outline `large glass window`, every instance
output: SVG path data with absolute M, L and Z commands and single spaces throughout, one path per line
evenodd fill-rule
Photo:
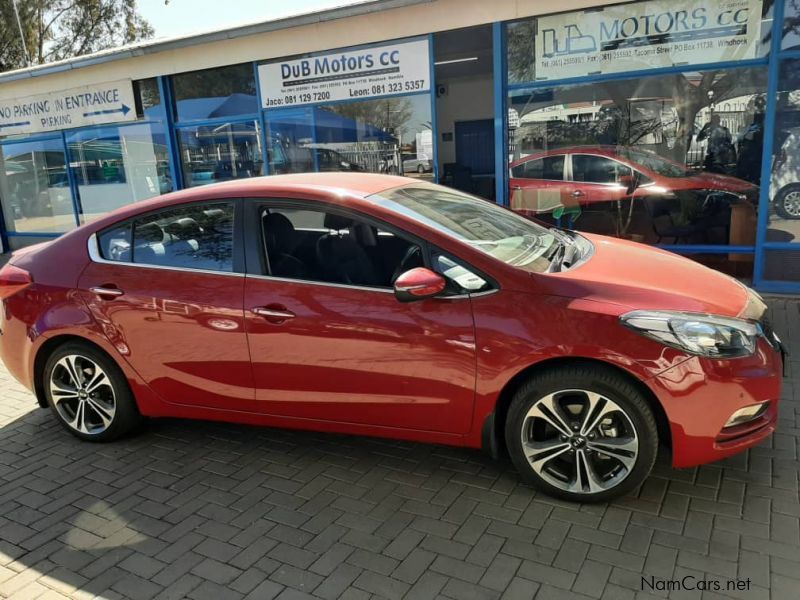
M 268 113 L 268 142 L 269 173 L 274 174 L 279 174 L 305 172 L 311 172 L 315 170 L 314 156 L 311 149 L 314 141 L 313 108 L 299 108 Z
M 176 116 L 177 120 L 207 119 L 256 113 L 258 109 L 254 71 L 251 63 L 236 65 L 180 74 L 172 77 L 172 83 L 176 107 Z
M 260 128 L 258 121 L 235 122 L 179 128 L 177 134 L 180 151 L 184 186 L 189 187 L 223 181 L 263 175 L 263 155 Z
M 319 166 L 319 170 L 352 170 L 398 174 L 425 179 L 432 179 L 433 165 L 432 131 L 430 107 L 430 98 L 428 94 L 407 97 L 379 99 L 333 105 L 317 109 L 316 120 L 316 140 L 315 147 L 317 152 L 333 152 L 336 158 L 326 168 L 324 159 Z
M 297 109 L 268 111 L 270 173 L 281 173 L 317 171 L 357 171 L 400 174 L 423 179 L 433 179 L 433 140 L 429 94 L 395 98 L 386 98 Z
M 9 231 L 22 232 L 61 233 L 76 227 L 73 204 L 66 167 L 66 160 L 61 137 L 53 139 L 0 145 L 0 169 L 5 176 L 0 176 L 0 189 L 6 225 Z
M 80 130 L 66 137 L 70 155 L 70 163 L 79 191 L 83 221 L 90 221 L 118 207 L 172 191 L 173 183 L 169 175 L 168 155 L 163 127 L 159 124 L 137 124 L 120 127 L 112 126 Z
M 800 0 L 785 0 L 785 8 L 783 32 L 782 47 L 785 50 L 800 50 Z
M 546 221 L 566 223 L 577 229 L 659 244 L 753 246 L 755 242 L 765 108 L 766 68 L 745 68 L 651 76 L 634 79 L 512 91 L 509 96 L 509 153 L 512 207 Z M 752 269 L 752 255 L 734 254 L 726 261 L 730 271 L 740 274 Z M 555 183 L 553 169 L 560 171 L 564 163 L 565 181 Z
M 783 60 L 779 67 L 779 92 L 777 105 L 775 135 L 773 145 L 773 165 L 770 190 L 771 202 L 767 240 L 773 242 L 800 242 L 800 60 Z

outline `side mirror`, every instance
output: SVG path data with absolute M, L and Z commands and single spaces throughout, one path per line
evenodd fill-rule
M 403 302 L 410 302 L 433 297 L 444 291 L 446 284 L 444 277 L 424 267 L 417 267 L 402 273 L 396 280 L 394 284 L 394 293 L 398 301 Z
M 622 186 L 626 188 L 626 193 L 630 195 L 636 190 L 638 183 L 638 178 L 633 175 L 621 175 L 618 179 L 618 183 Z

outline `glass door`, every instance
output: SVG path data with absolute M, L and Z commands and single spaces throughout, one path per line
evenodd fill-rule
M 30 234 L 35 233 L 54 234 L 66 232 L 76 227 L 75 210 L 69 180 L 63 141 L 61 137 L 0 144 L 0 169 L 4 170 L 5 178 L 0 178 L 0 192 L 3 198 L 3 210 L 9 234 L 20 233 Z

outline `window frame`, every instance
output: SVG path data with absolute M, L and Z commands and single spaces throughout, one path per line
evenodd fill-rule
M 245 275 L 244 237 L 243 214 L 241 198 L 207 198 L 162 206 L 157 209 L 140 213 L 101 228 L 92 233 L 88 240 L 88 249 L 90 260 L 94 263 L 140 268 L 230 276 L 241 277 Z M 134 223 L 139 220 L 154 217 L 160 214 L 191 207 L 227 203 L 233 205 L 233 250 L 232 254 L 233 264 L 231 271 L 225 271 L 164 265 L 157 265 L 127 261 L 117 261 L 105 258 L 102 254 L 99 243 L 99 237 L 110 230 L 125 227 L 130 228 L 131 244 L 133 244 Z M 131 259 L 133 259 L 133 248 L 131 248 Z
M 372 226 L 408 240 L 421 248 L 424 267 L 432 270 L 432 255 L 434 251 L 449 256 L 469 270 L 489 283 L 490 289 L 472 293 L 465 291 L 459 294 L 442 295 L 435 298 L 444 300 L 459 299 L 479 296 L 499 291 L 500 287 L 495 279 L 462 258 L 436 246 L 427 240 L 377 218 L 359 211 L 334 205 L 324 201 L 304 198 L 261 197 L 243 200 L 243 223 L 247 223 L 244 232 L 244 243 L 246 270 L 246 276 L 279 282 L 288 282 L 298 284 L 359 290 L 363 291 L 394 294 L 393 286 L 389 288 L 336 283 L 306 279 L 298 279 L 273 276 L 268 271 L 265 242 L 260 215 L 264 209 L 290 209 L 329 213 L 360 220 Z

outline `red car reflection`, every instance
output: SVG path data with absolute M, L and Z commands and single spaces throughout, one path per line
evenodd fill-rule
M 600 209 L 604 204 L 633 199 L 642 203 L 650 221 L 669 215 L 672 208 L 683 199 L 706 211 L 705 220 L 698 218 L 694 224 L 679 226 L 671 224 L 655 225 L 656 241 L 678 242 L 715 224 L 729 226 L 731 205 L 746 205 L 753 213 L 758 199 L 758 187 L 746 181 L 722 174 L 691 171 L 686 166 L 666 159 L 651 151 L 621 146 L 586 146 L 565 148 L 533 154 L 510 164 L 512 209 L 530 216 L 541 216 L 555 211 L 576 214 L 582 211 Z M 748 243 L 748 240 L 725 240 L 721 243 Z M 623 233 L 619 231 L 607 231 L 614 234 Z
M 478 448 L 510 455 L 522 478 L 550 494 L 572 500 L 601 501 L 632 490 L 650 473 L 659 443 L 671 448 L 673 465 L 683 467 L 727 457 L 763 440 L 775 429 L 782 370 L 781 345 L 765 318 L 765 305 L 755 293 L 736 281 L 676 255 L 626 241 L 545 228 L 501 207 L 440 186 L 398 177 L 362 174 L 322 173 L 268 177 L 201 187 L 130 205 L 45 244 L 18 251 L 0 272 L 0 355 L 8 368 L 72 434 L 89 441 L 110 441 L 129 432 L 145 417 L 183 417 L 377 436 Z

